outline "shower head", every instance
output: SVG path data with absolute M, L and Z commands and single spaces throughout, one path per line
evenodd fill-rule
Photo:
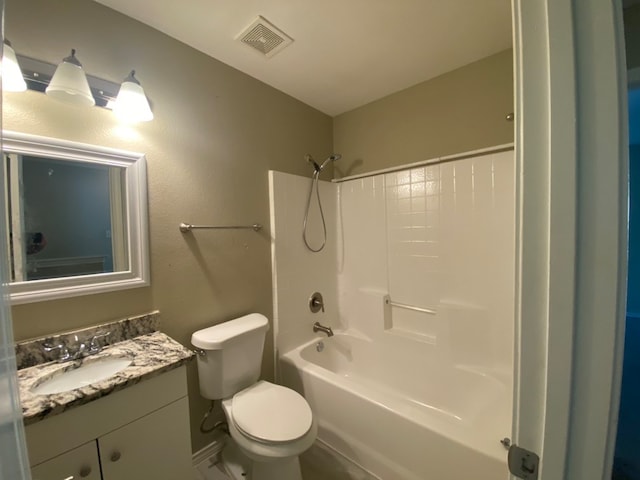
M 316 162 L 310 154 L 305 154 L 305 160 L 313 165 L 315 174 L 319 174 L 325 167 L 330 161 L 336 161 L 341 159 L 343 155 L 334 153 L 332 154 L 320 165 Z
M 322 169 L 323 168 L 319 165 L 317 163 L 310 154 L 306 154 L 305 157 L 305 159 L 307 162 L 312 164 L 316 173 L 320 172 Z
M 322 164 L 319 168 L 319 171 L 322 171 L 329 161 L 337 161 L 341 159 L 343 155 L 334 153 L 335 154 L 331 154 Z

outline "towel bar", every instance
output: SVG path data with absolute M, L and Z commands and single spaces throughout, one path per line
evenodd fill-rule
M 258 231 L 262 229 L 262 224 L 255 224 L 248 226 L 219 226 L 197 225 L 192 224 L 180 223 L 179 228 L 182 233 L 186 233 L 191 231 L 195 229 L 251 229 L 255 231 Z

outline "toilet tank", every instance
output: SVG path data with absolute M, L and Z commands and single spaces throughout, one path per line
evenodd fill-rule
M 254 313 L 200 330 L 192 334 L 191 343 L 204 353 L 197 356 L 198 371 L 200 390 L 202 396 L 209 399 L 220 399 L 229 398 L 239 391 L 257 382 L 260 375 L 265 336 L 268 329 L 268 321 L 266 317 L 260 314 Z

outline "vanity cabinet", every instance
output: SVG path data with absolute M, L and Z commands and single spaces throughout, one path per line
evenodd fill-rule
M 168 480 L 192 478 L 192 467 L 185 366 L 183 366 L 121 391 L 26 427 L 27 442 L 33 480 L 137 480 L 141 479 Z
M 189 424 L 184 422 L 184 413 L 188 408 L 187 400 L 184 398 L 104 436 L 98 440 L 103 476 L 104 480 L 172 479 L 189 479 L 192 475 L 185 476 L 185 469 L 189 470 L 191 466 L 190 448 L 185 459 L 183 454 L 181 460 L 177 462 L 180 452 L 185 452 L 185 445 L 190 447 Z

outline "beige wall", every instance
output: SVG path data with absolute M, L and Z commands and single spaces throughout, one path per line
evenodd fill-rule
M 640 68 L 640 5 L 635 5 L 635 6 L 625 9 L 624 13 L 625 35 L 627 65 L 629 69 L 636 68 Z
M 269 228 L 257 233 L 250 231 L 199 232 L 183 236 L 176 227 L 181 221 L 214 224 L 260 223 L 269 226 L 268 168 L 303 175 L 311 173 L 303 157 L 306 152 L 323 159 L 332 149 L 331 118 L 262 83 L 144 25 L 93 2 L 82 0 L 8 0 L 6 6 L 6 34 L 18 53 L 56 64 L 74 48 L 88 73 L 119 83 L 134 67 L 154 107 L 155 121 L 128 129 L 121 126 L 108 111 L 99 108 L 83 109 L 61 104 L 39 93 L 5 94 L 3 118 L 6 129 L 147 153 L 148 169 L 151 265 L 151 287 L 13 307 L 15 337 L 21 339 L 159 309 L 162 313 L 162 330 L 187 346 L 194 330 L 249 312 L 260 312 L 272 318 Z M 198 394 L 195 363 L 189 366 L 189 386 L 194 450 L 202 447 L 209 439 L 199 433 L 198 424 L 208 404 Z M 263 371 L 268 378 L 272 375 L 272 361 L 265 361 Z M 264 352 L 267 359 L 273 346 L 270 339 Z
M 334 118 L 334 150 L 343 154 L 343 160 L 335 165 L 336 177 L 346 176 L 424 160 L 445 155 L 513 142 L 513 123 L 505 120 L 507 114 L 514 111 L 513 102 L 513 81 L 512 50 L 507 50 L 338 116 Z

